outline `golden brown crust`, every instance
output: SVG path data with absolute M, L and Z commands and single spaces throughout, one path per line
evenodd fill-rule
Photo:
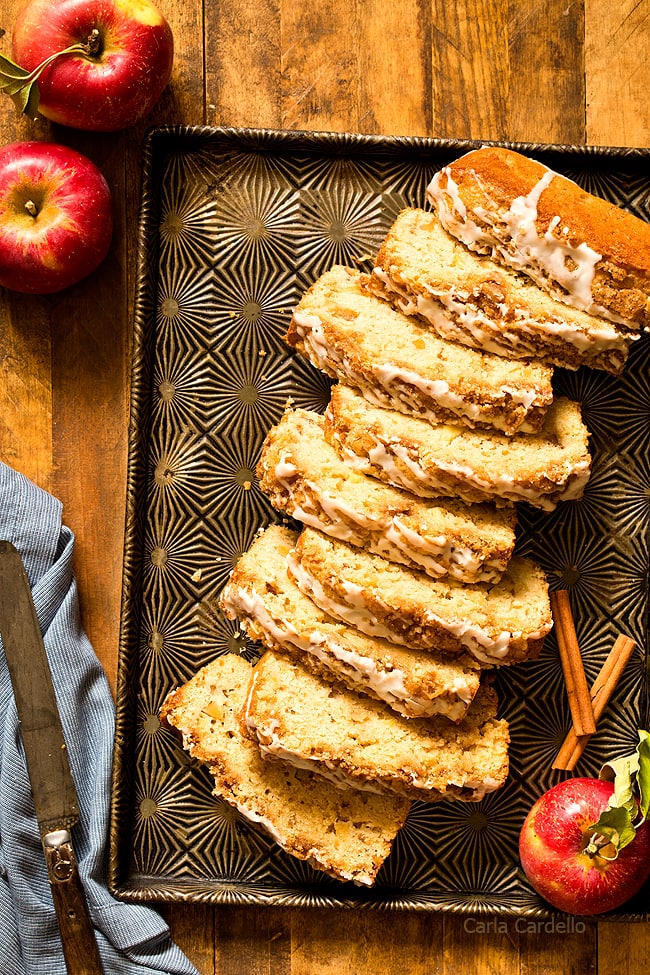
M 516 517 L 516 508 L 498 508 L 492 505 L 468 505 L 453 497 L 440 501 L 421 498 L 355 471 L 341 461 L 335 449 L 325 440 L 323 416 L 303 410 L 285 412 L 281 420 L 267 435 L 257 468 L 260 487 L 276 509 L 336 537 L 347 538 L 350 544 L 360 545 L 389 559 L 413 566 L 437 578 L 447 574 L 462 581 L 497 581 L 505 569 L 514 549 Z
M 425 801 L 452 799 L 475 801 L 505 784 L 508 772 L 508 724 L 497 716 L 497 698 L 492 688 L 483 685 L 462 723 L 455 725 L 440 717 L 404 719 L 375 702 L 340 687 L 332 687 L 306 671 L 302 665 L 268 651 L 259 662 L 248 701 L 247 719 L 264 750 L 339 782 L 343 787 L 368 788 Z
M 360 389 L 371 401 L 436 422 L 460 422 L 470 427 L 496 428 L 508 433 L 524 430 L 532 432 L 541 429 L 545 411 L 552 399 L 551 368 L 540 363 L 514 363 L 507 358 L 446 340 L 417 318 L 403 314 L 372 293 L 365 285 L 368 276 L 337 264 L 321 275 L 303 296 L 294 311 L 285 339 L 327 375 Z
M 537 203 L 536 227 L 540 236 L 549 233 L 555 238 L 576 247 L 585 244 L 600 256 L 595 265 L 591 290 L 594 301 L 614 317 L 618 316 L 634 327 L 650 323 L 650 224 L 612 203 L 584 190 L 574 181 L 556 173 L 540 194 Z M 480 214 L 487 209 L 500 214 L 508 210 L 515 199 L 530 195 L 549 171 L 545 165 L 520 153 L 504 148 L 486 146 L 468 153 L 448 165 L 440 175 L 440 187 L 444 193 L 448 173 L 456 185 L 458 194 L 470 214 L 469 219 L 485 230 Z
M 250 549 L 241 556 L 220 596 L 219 606 L 229 618 L 239 620 L 250 636 L 269 648 L 288 654 L 331 681 L 339 680 L 356 691 L 377 697 L 399 712 L 413 717 L 442 713 L 454 720 L 461 719 L 478 688 L 478 665 L 467 655 L 451 662 L 436 651 L 420 652 L 367 636 L 359 631 L 328 616 L 300 591 L 287 572 L 286 557 L 295 544 L 299 533 L 283 526 L 271 525 L 255 539 Z
M 367 633 L 379 635 L 394 642 L 421 649 L 435 649 L 446 654 L 470 653 L 479 661 L 499 665 L 527 659 L 550 630 L 552 622 L 547 585 L 543 570 L 529 560 L 513 556 L 506 574 L 496 586 L 464 585 L 434 581 L 408 568 L 387 563 L 382 558 L 353 548 L 310 529 L 303 529 L 289 560 L 289 568 L 301 589 L 327 612 L 356 626 Z
M 338 385 L 333 388 L 325 420 L 325 436 L 345 460 L 364 472 L 425 497 L 452 495 L 472 502 L 490 500 L 497 504 L 515 501 L 525 501 L 550 511 L 562 499 L 580 497 L 589 476 L 591 463 L 588 447 L 588 431 L 582 421 L 579 404 L 559 396 L 549 411 L 541 435 L 488 436 L 450 426 L 431 427 L 422 421 L 387 410 L 372 408 L 359 394 L 345 386 Z
M 631 344 L 639 334 L 618 323 L 607 321 L 580 308 L 570 306 L 544 290 L 528 277 L 499 262 L 497 253 L 483 253 L 492 246 L 484 241 L 504 237 L 508 228 L 482 222 L 478 236 L 458 217 L 451 198 L 448 211 L 441 209 L 436 213 L 417 208 L 406 208 L 399 213 L 381 245 L 368 286 L 376 296 L 422 321 L 442 337 L 457 343 L 494 353 L 515 365 L 544 362 L 573 369 L 586 365 L 619 374 L 624 367 Z
M 631 271 L 650 284 L 650 224 L 612 203 L 585 191 L 575 182 L 557 173 L 539 198 L 537 227 L 544 232 L 555 216 L 559 215 L 561 219 L 555 234 L 559 239 L 561 226 L 569 226 L 569 239 L 576 245 L 585 242 L 609 261 L 627 271 Z M 501 147 L 484 147 L 467 154 L 452 163 L 448 167 L 455 181 L 467 195 L 467 202 L 472 206 L 485 204 L 485 187 L 489 186 L 491 198 L 500 206 L 508 207 L 516 197 L 529 194 L 549 168 L 526 155 Z
M 371 885 L 389 852 L 395 836 L 407 817 L 410 806 L 408 800 L 353 791 L 346 793 L 309 772 L 283 762 L 267 762 L 261 755 L 255 737 L 242 733 L 241 721 L 253 669 L 244 659 L 233 654 L 225 654 L 203 668 L 188 682 L 168 695 L 161 708 L 161 721 L 181 736 L 184 747 L 192 757 L 206 765 L 214 781 L 214 793 L 236 808 L 243 815 L 266 830 L 282 848 L 336 878 Z

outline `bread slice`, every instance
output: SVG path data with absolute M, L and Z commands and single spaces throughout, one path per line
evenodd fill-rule
M 501 582 L 493 586 L 482 584 L 468 585 L 452 582 L 434 581 L 420 573 L 357 549 L 309 528 L 304 528 L 288 558 L 289 569 L 301 590 L 312 598 L 323 611 L 356 627 L 366 633 L 414 648 L 433 649 L 450 654 L 469 652 L 480 662 L 496 665 L 510 664 L 536 656 L 552 624 L 548 587 L 543 570 L 530 560 L 514 556 Z
M 371 278 L 373 292 L 392 303 L 404 313 L 415 315 L 428 324 L 443 338 L 511 358 L 542 361 L 548 364 L 573 369 L 585 365 L 619 374 L 625 365 L 631 344 L 638 335 L 629 329 L 561 303 L 524 276 L 468 249 L 444 230 L 436 214 L 412 207 L 399 214 L 380 247 Z
M 576 182 L 554 172 L 540 162 L 513 150 L 487 145 L 463 155 L 435 174 L 426 193 L 446 229 L 470 248 L 523 273 L 563 302 L 634 328 L 650 324 L 650 224 L 605 200 L 583 190 Z
M 420 419 L 372 406 L 353 388 L 339 384 L 333 388 L 325 417 L 325 436 L 343 460 L 355 469 L 423 497 L 456 496 L 468 502 L 492 501 L 497 504 L 524 502 L 548 511 L 553 510 L 559 501 L 580 499 L 590 475 L 591 459 L 588 448 L 588 431 L 582 420 L 579 403 L 558 396 L 547 413 L 543 430 L 538 434 L 525 434 L 509 437 L 445 425 L 434 427 Z
M 230 618 L 239 620 L 249 635 L 266 647 L 288 653 L 328 680 L 339 680 L 358 692 L 376 697 L 398 712 L 410 717 L 441 714 L 456 722 L 463 717 L 479 687 L 479 665 L 467 654 L 452 659 L 435 651 L 411 650 L 368 635 L 329 616 L 301 591 L 288 573 L 286 558 L 297 541 L 298 533 L 283 526 L 271 525 L 255 539 L 249 550 L 241 556 L 220 596 L 220 608 Z
M 398 831 L 406 820 L 410 805 L 407 799 L 343 790 L 310 773 L 287 764 L 264 761 L 256 743 L 243 732 L 240 716 L 246 700 L 253 669 L 244 658 L 227 653 L 200 670 L 191 680 L 168 695 L 160 709 L 161 722 L 181 734 L 184 748 L 196 759 L 207 766 L 214 779 L 214 794 L 224 799 L 249 820 L 262 826 L 284 850 L 336 878 L 368 886 L 372 885 Z
M 246 722 L 265 754 L 316 772 L 341 786 L 396 794 L 420 801 L 450 799 L 477 801 L 503 785 L 507 779 L 509 734 L 506 720 L 496 718 L 497 701 L 494 689 L 483 686 L 461 725 L 455 725 L 442 718 L 405 719 L 369 698 L 357 695 L 342 686 L 334 687 L 306 670 L 300 663 L 268 650 L 256 666 L 246 709 Z
M 257 470 L 260 487 L 276 509 L 312 527 L 387 558 L 419 569 L 435 578 L 447 576 L 463 581 L 497 581 L 506 569 L 515 545 L 516 510 L 514 505 L 498 508 L 493 504 L 468 504 L 458 499 L 433 500 L 421 498 L 358 472 L 341 460 L 335 450 L 324 438 L 323 417 L 313 412 L 298 409 L 287 411 L 266 437 Z
M 343 266 L 334 266 L 320 277 L 303 296 L 294 311 L 285 340 L 330 376 L 355 386 L 374 404 L 395 409 L 437 423 L 450 421 L 474 428 L 494 428 L 508 434 L 518 431 L 532 432 L 540 430 L 546 409 L 552 400 L 552 369 L 540 363 L 517 363 L 439 338 L 431 328 L 395 310 L 363 288 L 367 275 Z

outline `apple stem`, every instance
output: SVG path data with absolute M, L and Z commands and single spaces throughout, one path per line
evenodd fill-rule
M 0 75 L 0 80 L 5 82 L 19 82 L 22 89 L 36 81 L 47 67 L 61 56 L 76 54 L 91 58 L 97 55 L 101 48 L 101 35 L 99 29 L 93 28 L 85 41 L 76 43 L 49 56 L 31 71 L 27 72 L 18 65 L 16 65 L 7 58 L 3 59 L 3 66 Z M 15 73 L 6 65 L 11 65 L 16 69 Z M 6 83 L 1 86 L 7 87 Z
M 585 852 L 592 857 L 597 856 L 605 860 L 612 861 L 617 859 L 618 855 L 618 836 L 608 836 L 596 831 L 591 835 L 588 843 L 585 848 Z M 606 847 L 611 847 L 614 855 L 605 855 L 604 851 Z
M 99 53 L 101 44 L 101 37 L 100 32 L 97 28 L 93 28 L 85 43 L 86 48 L 89 55 L 93 56 Z
M 24 209 L 33 217 L 36 217 L 38 213 L 38 210 L 35 204 L 32 200 L 27 200 L 24 205 Z
M 90 39 L 86 42 L 78 43 L 54 53 L 47 58 L 22 79 L 26 84 L 38 79 L 42 73 L 50 64 L 61 56 L 73 54 L 79 54 L 87 56 L 93 55 L 100 46 L 97 42 L 96 50 L 92 50 L 89 43 Z

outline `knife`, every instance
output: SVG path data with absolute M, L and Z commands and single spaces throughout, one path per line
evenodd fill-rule
M 103 975 L 103 969 L 72 843 L 71 829 L 79 819 L 77 796 L 70 768 L 48 660 L 36 614 L 28 579 L 19 552 L 9 541 L 0 541 L 0 633 L 4 647 L 15 698 L 33 798 L 54 905 L 58 921 L 66 967 L 69 975 Z

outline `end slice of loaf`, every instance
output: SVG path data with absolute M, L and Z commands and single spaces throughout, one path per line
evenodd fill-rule
M 492 688 L 483 686 L 461 725 L 455 725 L 442 718 L 404 719 L 370 698 L 359 696 L 341 686 L 335 688 L 293 661 L 268 650 L 255 668 L 246 710 L 246 722 L 265 754 L 310 769 L 342 786 L 363 790 L 393 793 L 422 801 L 455 800 L 476 801 L 505 784 L 508 772 L 509 735 L 507 722 L 497 718 L 497 697 Z
M 344 791 L 316 776 L 287 764 L 264 761 L 256 742 L 242 732 L 241 715 L 247 696 L 253 669 L 244 658 L 229 654 L 218 658 L 198 672 L 190 681 L 167 696 L 160 711 L 161 721 L 181 735 L 184 747 L 193 757 L 207 766 L 215 782 L 214 793 L 239 810 L 247 819 L 262 826 L 284 850 L 340 880 L 350 880 L 363 885 L 372 885 L 398 831 L 405 821 L 410 805 L 406 799 Z
M 297 409 L 285 413 L 280 421 L 266 436 L 257 470 L 260 486 L 274 507 L 305 524 L 386 558 L 418 569 L 435 578 L 448 576 L 462 581 L 497 581 L 505 570 L 514 550 L 516 521 L 515 505 L 497 508 L 494 504 L 469 504 L 454 498 L 436 501 L 422 498 L 357 471 L 340 459 L 335 449 L 325 440 L 322 415 Z
M 344 266 L 335 266 L 323 274 L 302 297 L 293 313 L 286 340 L 325 373 L 357 387 L 372 403 L 416 415 L 432 422 L 457 422 L 470 427 L 494 428 L 508 434 L 518 431 L 532 432 L 540 429 L 545 411 L 552 399 L 552 369 L 540 363 L 520 363 L 443 340 L 429 327 L 397 311 L 365 289 L 363 283 L 368 276 Z
M 310 528 L 304 528 L 288 558 L 289 569 L 301 590 L 312 598 L 323 611 L 369 634 L 414 648 L 433 649 L 450 654 L 468 652 L 481 662 L 497 665 L 510 664 L 536 656 L 552 624 L 548 586 L 542 569 L 530 560 L 515 555 L 501 581 L 493 586 L 478 584 L 471 585 L 432 580 L 422 574 L 330 538 Z
M 441 337 L 504 356 L 541 361 L 571 369 L 584 365 L 619 374 L 625 366 L 631 344 L 639 333 L 559 302 L 524 276 L 468 249 L 445 231 L 435 213 L 414 208 L 401 211 L 381 246 L 371 280 L 374 293 L 388 300 L 406 314 L 413 314 L 430 324 Z
M 372 406 L 353 388 L 337 384 L 332 390 L 325 421 L 325 436 L 345 462 L 355 469 L 423 497 L 457 496 L 468 502 L 525 502 L 548 511 L 553 510 L 559 501 L 580 499 L 590 475 L 591 459 L 588 448 L 588 431 L 582 420 L 579 404 L 565 397 L 557 397 L 547 413 L 543 430 L 538 434 L 523 434 L 509 437 L 445 425 L 434 427 L 419 419 Z
M 287 556 L 296 543 L 298 533 L 283 526 L 272 525 L 256 538 L 248 551 L 241 556 L 220 596 L 220 607 L 229 618 L 238 619 L 250 636 L 268 648 L 288 653 L 329 681 L 340 680 L 353 690 L 376 697 L 398 712 L 410 717 L 442 714 L 457 722 L 464 716 L 479 687 L 479 666 L 468 654 L 451 659 L 440 653 L 412 650 L 366 634 L 327 615 L 299 589 L 287 571 Z
M 462 155 L 435 175 L 426 191 L 444 226 L 470 249 L 491 254 L 495 260 L 526 274 L 559 300 L 634 328 L 650 324 L 650 224 L 613 203 L 585 191 L 576 182 L 549 169 L 539 161 L 504 147 L 486 146 Z

